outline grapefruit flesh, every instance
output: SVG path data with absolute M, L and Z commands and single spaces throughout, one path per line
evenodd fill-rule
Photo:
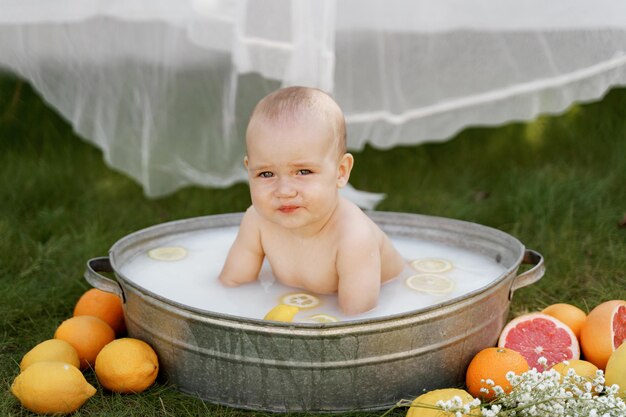
M 612 328 L 613 332 L 613 342 L 614 350 L 621 346 L 620 345 L 626 341 L 626 305 L 621 305 L 618 309 L 616 313 L 613 318 Z
M 554 317 L 541 313 L 532 313 L 517 317 L 506 325 L 499 338 L 498 346 L 508 348 L 521 353 L 527 361 L 530 367 L 542 371 L 549 368 L 558 363 L 568 360 L 580 359 L 580 348 L 576 336 L 568 326 Z M 544 365 L 539 363 L 540 357 L 544 357 L 548 362 Z

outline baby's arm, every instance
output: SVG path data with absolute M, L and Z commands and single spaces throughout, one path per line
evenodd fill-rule
M 252 207 L 247 210 L 242 219 L 236 239 L 231 247 L 222 270 L 219 276 L 219 280 L 225 285 L 230 286 L 237 286 L 241 284 L 251 282 L 257 279 L 264 257 L 264 253 L 260 241 L 260 235 L 255 212 Z
M 338 300 L 340 308 L 345 314 L 352 315 L 362 313 L 370 310 L 377 306 L 381 283 L 381 264 L 380 251 L 376 239 L 364 228 L 354 235 L 343 239 L 340 244 L 337 259 L 337 270 L 339 278 L 338 289 Z

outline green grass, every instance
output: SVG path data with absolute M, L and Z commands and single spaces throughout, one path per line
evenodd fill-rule
M 494 128 L 468 128 L 448 142 L 381 151 L 369 148 L 355 154 L 356 162 L 351 181 L 356 188 L 388 193 L 379 210 L 420 213 L 466 220 L 498 228 L 519 238 L 526 246 L 543 253 L 548 271 L 540 282 L 516 292 L 512 304 L 512 314 L 539 309 L 554 302 L 569 302 L 587 310 L 608 299 L 626 299 L 626 228 L 617 227 L 626 214 L 626 89 L 614 89 L 600 102 L 572 107 L 563 115 L 541 117 L 531 123 L 513 123 Z M 238 185 L 225 189 L 186 188 L 164 199 L 147 200 L 136 183 L 107 167 L 100 151 L 79 139 L 65 121 L 45 105 L 26 83 L 6 74 L 0 76 L 0 319 L 3 325 L 0 340 L 0 415 L 29 415 L 8 391 L 22 355 L 36 344 L 51 337 L 59 323 L 70 316 L 76 299 L 89 287 L 82 277 L 86 259 L 106 254 L 112 244 L 129 233 L 160 222 L 203 215 L 244 210 L 250 202 L 246 185 Z M 209 404 L 180 393 L 162 382 L 141 395 L 114 395 L 100 390 L 75 416 L 193 416 L 198 415 L 221 416 L 264 415 Z M 88 380 L 97 385 L 94 374 L 87 372 Z

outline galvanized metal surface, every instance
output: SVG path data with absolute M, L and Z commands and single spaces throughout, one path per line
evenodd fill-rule
M 537 252 L 526 250 L 518 240 L 503 232 L 477 224 L 442 218 L 402 213 L 370 212 L 370 216 L 390 235 L 426 239 L 467 249 L 484 255 L 502 264 L 507 271 L 489 286 L 433 307 L 381 318 L 326 324 L 276 323 L 203 311 L 173 302 L 162 295 L 151 293 L 120 273 L 120 266 L 138 253 L 172 235 L 195 230 L 238 225 L 242 214 L 209 216 L 162 224 L 128 235 L 113 245 L 108 258 L 96 258 L 88 262 L 85 277 L 95 287 L 120 295 L 124 300 L 125 317 L 129 335 L 147 341 L 157 350 L 164 377 L 183 391 L 212 402 L 240 408 L 270 411 L 340 411 L 391 408 L 400 398 L 413 398 L 424 390 L 462 385 L 466 368 L 476 351 L 495 344 L 507 317 L 510 298 L 515 290 L 538 281 L 544 274 L 543 259 Z M 515 275 L 522 262 L 536 265 L 521 275 Z M 108 270 L 116 271 L 117 283 L 99 274 Z

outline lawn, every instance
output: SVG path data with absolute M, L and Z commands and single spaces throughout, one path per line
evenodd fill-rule
M 377 210 L 417 213 L 460 219 L 494 227 L 515 236 L 527 246 L 544 254 L 547 271 L 542 281 L 516 292 L 511 307 L 511 315 L 539 309 L 555 302 L 568 302 L 588 311 L 594 306 L 609 299 L 626 299 L 626 89 L 616 87 L 599 102 L 573 106 L 562 114 L 542 116 L 531 122 L 464 129 L 452 141 L 385 150 L 367 149 L 354 153 L 357 161 L 350 181 L 356 188 L 388 194 Z M 56 327 L 69 316 L 78 297 L 89 287 L 82 277 L 86 259 L 107 254 L 109 247 L 122 237 L 141 228 L 166 221 L 218 213 L 242 211 L 250 204 L 247 186 L 243 183 L 226 189 L 187 188 L 165 198 L 151 200 L 144 197 L 140 185 L 106 166 L 99 150 L 77 138 L 69 125 L 43 102 L 27 83 L 7 74 L 0 74 L 0 312 L 2 331 L 0 342 L 0 416 L 30 415 L 8 391 L 22 355 L 39 342 L 52 337 Z M 74 415 L 79 416 L 193 416 L 197 415 L 218 416 L 263 415 L 209 404 L 176 391 L 165 383 L 161 382 L 141 395 L 115 395 L 100 390 Z M 90 382 L 98 384 L 91 372 L 85 373 Z

